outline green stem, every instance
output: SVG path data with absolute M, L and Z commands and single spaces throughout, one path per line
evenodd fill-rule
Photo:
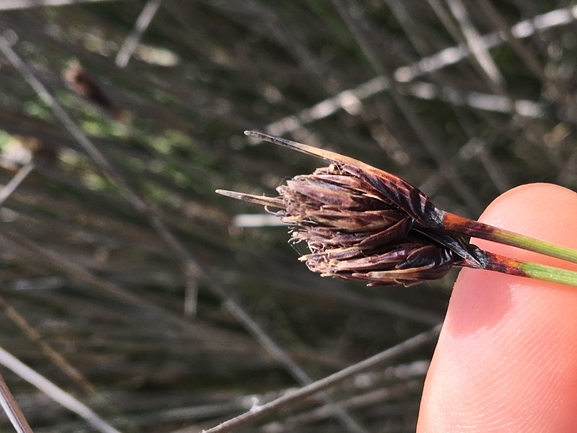
M 553 267 L 542 265 L 535 263 L 527 262 L 522 266 L 528 277 L 551 282 L 574 286 L 577 287 L 577 272 L 570 271 Z
M 557 245 L 527 236 L 479 222 L 468 219 L 451 213 L 445 212 L 443 216 L 443 225 L 446 230 L 503 244 L 539 253 L 548 256 L 557 258 L 571 262 L 577 263 L 577 250 Z
M 558 283 L 577 287 L 577 272 L 531 262 L 522 261 L 508 257 L 486 252 L 488 262 L 483 269 L 489 270 L 512 275 L 527 277 L 549 282 Z

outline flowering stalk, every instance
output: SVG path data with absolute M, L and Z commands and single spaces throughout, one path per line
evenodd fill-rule
M 402 284 L 406 286 L 443 277 L 454 265 L 489 270 L 577 286 L 577 273 L 565 270 L 517 260 L 488 252 L 466 242 L 463 236 L 473 236 L 530 250 L 577 263 L 577 252 L 458 216 L 436 208 L 422 192 L 398 177 L 357 160 L 336 153 L 256 132 L 246 130 L 247 135 L 332 161 L 329 166 L 315 170 L 313 174 L 297 176 L 278 188 L 279 198 L 262 197 L 218 189 L 220 194 L 278 209 L 275 213 L 283 221 L 293 226 L 291 242 L 307 242 L 311 253 L 301 257 L 310 270 L 325 276 L 364 281 L 370 286 Z

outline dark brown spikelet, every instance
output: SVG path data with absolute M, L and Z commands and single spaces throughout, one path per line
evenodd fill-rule
M 327 276 L 364 281 L 370 286 L 402 284 L 406 286 L 428 280 L 442 278 L 455 264 L 481 268 L 485 257 L 483 252 L 474 246 L 468 244 L 458 235 L 447 233 L 442 226 L 443 211 L 437 209 L 423 193 L 402 179 L 346 156 L 258 133 L 249 132 L 254 136 L 332 161 L 328 167 L 317 169 L 313 174 L 296 176 L 277 189 L 279 197 L 274 199 L 218 190 L 222 194 L 280 209 L 275 214 L 292 226 L 292 242 L 306 241 L 311 253 L 301 257 L 311 271 Z

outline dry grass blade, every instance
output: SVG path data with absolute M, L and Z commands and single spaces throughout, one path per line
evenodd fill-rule
M 123 43 L 116 57 L 115 63 L 119 67 L 123 68 L 127 66 L 131 56 L 139 41 L 149 25 L 161 4 L 162 0 L 149 0 L 143 9 L 136 22 L 133 30 Z
M 100 417 L 93 411 L 70 394 L 66 392 L 24 364 L 2 348 L 0 348 L 0 364 L 1 364 L 40 390 L 49 397 L 82 418 L 96 430 L 103 433 L 121 433 Z
M 0 374 L 0 403 L 6 415 L 9 419 L 17 433 L 33 433 L 24 415 L 18 406 L 2 376 Z
M 78 3 L 102 2 L 111 1 L 117 1 L 115 0 L 4 0 L 0 5 L 0 10 L 26 9 L 36 7 L 63 6 Z
M 52 348 L 51 346 L 41 339 L 41 335 L 35 328 L 31 326 L 21 314 L 0 295 L 0 305 L 4 310 L 6 314 L 21 330 L 30 340 L 35 342 L 40 346 L 43 353 L 69 377 L 76 382 L 81 389 L 88 394 L 96 394 L 96 390 L 93 385 L 89 383 L 85 377 L 75 368 L 70 363 L 63 355 Z
M 33 160 L 32 159 L 25 165 L 24 165 L 10 181 L 10 182 L 1 188 L 0 192 L 0 207 L 4 203 L 18 186 L 19 186 L 35 167 Z

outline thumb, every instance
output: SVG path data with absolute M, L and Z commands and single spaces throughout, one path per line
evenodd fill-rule
M 417 433 L 492 432 L 575 432 L 577 424 L 577 288 L 480 270 L 464 269 L 456 282 L 449 306 L 445 323 L 426 379 L 417 429 Z M 513 189 L 495 200 L 481 216 L 480 221 L 554 243 L 577 249 L 577 194 L 564 188 L 547 184 L 532 184 Z M 511 247 L 475 240 L 482 249 L 524 260 L 577 270 L 575 265 Z

